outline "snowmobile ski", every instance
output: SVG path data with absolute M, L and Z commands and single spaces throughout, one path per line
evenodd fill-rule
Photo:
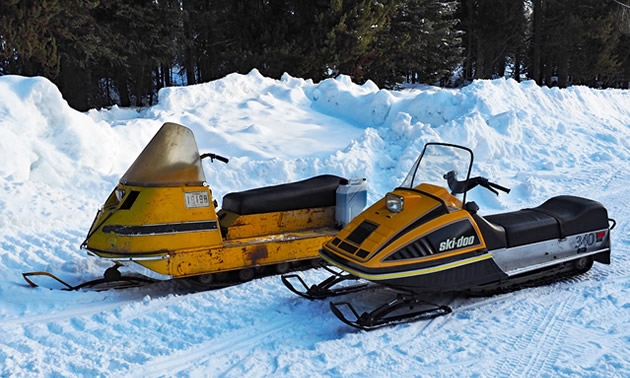
M 28 277 L 37 276 L 47 276 L 66 286 L 60 290 L 67 291 L 76 291 L 82 289 L 91 289 L 97 291 L 102 291 L 114 289 L 119 289 L 137 287 L 155 282 L 155 280 L 142 277 L 130 276 L 122 276 L 118 270 L 119 265 L 114 265 L 116 266 L 107 269 L 104 274 L 103 278 L 93 280 L 81 283 L 75 286 L 69 284 L 53 274 L 46 272 L 38 272 L 22 273 L 23 277 L 31 287 L 39 287 Z
M 308 286 L 302 278 L 297 274 L 288 274 L 281 277 L 283 283 L 289 290 L 298 295 L 311 300 L 320 299 L 352 293 L 365 290 L 375 286 L 374 284 L 367 283 L 363 283 L 335 288 L 332 287 L 341 283 L 341 282 L 359 280 L 359 278 L 349 273 L 343 273 L 343 271 L 335 271 L 324 265 L 322 265 L 323 268 L 332 273 L 332 275 L 321 282 L 319 284 Z M 292 279 L 296 279 L 305 289 L 305 291 L 297 290 L 290 281 Z
M 452 313 L 452 309 L 448 306 L 444 305 L 438 305 L 424 301 L 416 294 L 410 293 L 408 294 L 398 294 L 396 298 L 384 304 L 369 312 L 364 312 L 360 316 L 350 302 L 330 302 L 330 308 L 334 315 L 344 323 L 350 326 L 367 331 L 387 326 L 423 320 L 427 320 Z M 348 319 L 341 310 L 345 306 L 353 315 L 355 319 Z M 405 312 L 400 312 L 404 309 L 409 309 Z

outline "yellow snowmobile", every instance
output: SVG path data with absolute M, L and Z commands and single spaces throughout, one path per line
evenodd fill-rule
M 272 272 L 283 273 L 296 266 L 304 266 L 320 260 L 317 253 L 322 244 L 330 240 L 337 233 L 339 224 L 347 223 L 349 219 L 340 219 L 339 215 L 348 216 L 351 210 L 358 214 L 365 204 L 365 181 L 361 179 L 363 191 L 354 191 L 358 195 L 342 204 L 336 204 L 337 189 L 352 185 L 345 179 L 331 175 L 322 175 L 298 182 L 231 193 L 224 196 L 222 208 L 217 212 L 217 205 L 207 184 L 201 162 L 205 158 L 228 163 L 228 159 L 212 153 L 200 154 L 192 131 L 176 123 L 165 123 L 126 172 L 97 215 L 82 246 L 89 254 L 113 261 L 116 265 L 105 272 L 105 281 L 120 280 L 120 264 L 153 279 L 166 279 L 195 276 L 203 285 L 227 279 L 225 272 L 234 272 L 229 279 L 244 281 L 252 279 L 260 268 L 273 268 Z
M 610 233 L 616 222 L 608 218 L 607 211 L 599 202 L 575 196 L 557 196 L 534 208 L 485 216 L 478 214 L 479 207 L 473 202 L 466 202 L 466 193 L 479 185 L 498 195 L 498 190 L 510 193 L 509 189 L 488 181 L 485 177 L 469 177 L 474 157 L 471 150 L 461 146 L 439 143 L 428 143 L 401 185 L 355 218 L 320 250 L 321 258 L 340 269 L 318 285 L 309 286 L 297 275 L 284 275 L 281 280 L 292 291 L 311 300 L 349 293 L 376 286 L 388 288 L 396 292 L 396 297 L 370 312 L 359 314 L 349 302 L 330 303 L 331 309 L 336 316 L 348 325 L 367 330 L 387 325 L 440 316 L 452 312 L 448 306 L 428 303 L 422 298 L 429 293 L 460 292 L 488 294 L 540 284 L 588 271 L 594 262 L 610 264 Z M 343 287 L 343 281 L 362 279 L 366 282 Z M 292 283 L 299 282 L 305 290 L 297 290 Z M 465 180 L 456 179 L 460 172 Z

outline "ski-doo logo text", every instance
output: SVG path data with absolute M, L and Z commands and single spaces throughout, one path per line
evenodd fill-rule
M 441 252 L 452 249 L 465 247 L 474 244 L 475 240 L 475 235 L 471 236 L 463 236 L 456 238 L 448 239 L 440 243 L 439 252 Z

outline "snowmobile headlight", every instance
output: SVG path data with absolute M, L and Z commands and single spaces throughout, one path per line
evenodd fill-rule
M 118 201 L 119 202 L 121 202 L 125 195 L 125 190 L 121 189 L 116 189 L 115 194 Z
M 403 197 L 390 193 L 389 192 L 386 196 L 386 206 L 389 211 L 397 213 L 401 212 L 403 209 L 404 204 L 404 200 Z

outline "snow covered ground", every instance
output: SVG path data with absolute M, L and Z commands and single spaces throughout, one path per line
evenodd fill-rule
M 345 76 L 316 84 L 286 75 L 280 80 L 268 79 L 253 71 L 247 75 L 231 75 L 211 83 L 161 90 L 158 105 L 144 109 L 112 109 L 79 113 L 68 107 L 55 86 L 44 78 L 0 77 L 0 353 L 0 376 L 454 376 L 630 376 L 630 370 L 630 120 L 630 91 L 549 88 L 508 80 L 478 81 L 460 90 L 426 87 L 402 92 L 379 90 L 372 82 L 358 87 Z M 198 291 L 182 280 L 121 291 L 97 292 L 67 292 L 28 287 L 20 275 L 26 271 L 51 271 L 72 283 L 97 278 L 109 264 L 87 256 L 78 249 L 96 212 L 122 174 L 164 121 L 176 121 L 193 129 L 201 152 L 214 152 L 231 158 L 229 165 L 204 163 L 207 178 L 217 200 L 228 192 L 296 180 L 324 173 L 368 178 L 370 203 L 400 183 L 426 141 L 441 141 L 466 145 L 476 152 L 473 172 L 513 189 L 508 196 L 475 189 L 471 195 L 485 214 L 537 205 L 555 194 L 579 195 L 601 201 L 618 224 L 612 233 L 612 265 L 597 264 L 585 275 L 546 286 L 485 298 L 445 295 L 436 299 L 454 309 L 453 315 L 361 333 L 340 323 L 329 311 L 327 301 L 313 302 L 292 295 L 275 275 L 221 290 Z M 356 294 L 353 300 L 366 304 L 383 301 L 382 292 Z M 325 272 L 310 269 L 303 276 L 312 283 L 324 278 Z

